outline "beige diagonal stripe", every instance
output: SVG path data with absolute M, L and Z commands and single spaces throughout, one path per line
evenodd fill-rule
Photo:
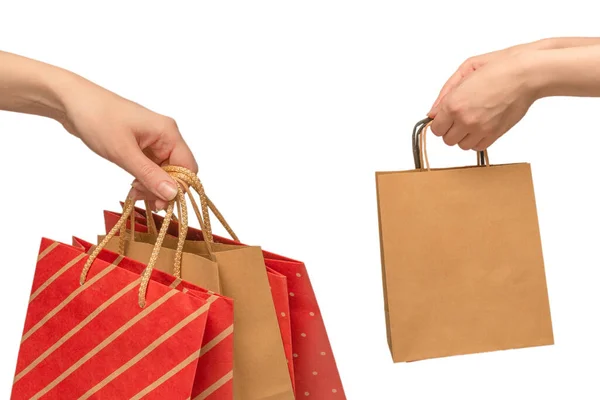
M 103 311 L 132 289 L 139 285 L 141 278 L 140 278 L 130 284 L 114 295 L 102 304 L 77 325 L 55 343 L 24 369 L 15 377 L 14 382 L 15 383 L 32 370 L 61 346 L 89 323 Z
M 175 288 L 183 281 L 179 278 L 176 278 L 169 287 L 174 289 Z
M 202 356 L 213 348 L 233 332 L 233 324 L 208 343 L 203 346 L 200 351 L 194 353 L 156 381 L 151 384 L 136 395 L 131 398 L 131 400 L 136 400 L 141 398 L 155 389 L 165 382 L 188 365 Z
M 152 343 L 125 364 L 123 365 L 100 382 L 78 399 L 80 400 L 84 400 L 89 398 L 119 376 L 137 363 L 155 349 L 174 335 L 209 309 L 209 304 L 206 304 L 185 318 L 176 325 L 162 335 Z
M 217 381 L 203 392 L 197 396 L 192 400 L 203 400 L 205 399 L 228 382 L 233 378 L 233 371 L 231 371 Z
M 108 266 L 83 285 L 79 287 L 74 291 L 64 300 L 52 310 L 41 320 L 22 336 L 21 344 L 30 337 L 34 333 L 39 329 L 49 320 L 61 310 L 68 304 L 78 295 L 83 291 L 90 287 L 94 283 L 103 277 L 116 268 L 116 263 Z
M 172 377 L 190 364 L 198 359 L 200 355 L 200 351 L 196 351 L 183 361 L 175 367 L 160 378 L 148 386 L 130 399 L 131 400 L 138 400 L 142 398 L 146 395 L 151 392 Z
M 200 357 L 207 353 L 209 351 L 217 345 L 227 337 L 233 333 L 233 324 L 232 324 L 218 335 L 212 340 L 204 345 L 201 350 Z
M 82 259 L 87 254 L 83 253 L 70 261 L 49 278 L 30 296 L 29 303 L 30 303 L 44 290 L 49 286 L 61 275 Z
M 110 344 L 132 326 L 161 305 L 173 296 L 179 292 L 175 290 L 171 290 L 149 306 L 145 308 L 137 315 L 113 333 L 64 372 L 29 400 L 36 400 L 43 396 L 51 390 L 99 352 Z
M 56 248 L 59 244 L 58 242 L 53 242 L 52 244 L 48 246 L 45 250 L 40 253 L 37 259 L 38 262 L 51 252 L 52 250 Z

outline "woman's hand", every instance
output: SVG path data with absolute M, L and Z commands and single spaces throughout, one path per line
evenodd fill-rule
M 164 164 L 168 164 L 186 167 L 194 172 L 198 170 L 197 163 L 179 131 L 176 123 L 173 119 L 153 112 L 135 103 L 120 97 L 100 87 L 81 79 L 79 83 L 74 83 L 64 101 L 66 113 L 60 121 L 69 132 L 78 137 L 91 149 L 99 155 L 123 168 L 135 177 L 133 197 L 148 199 L 155 210 L 165 208 L 168 200 L 172 200 L 177 195 L 177 186 L 167 173 L 159 167 Z
M 488 64 L 471 74 L 449 93 L 445 96 L 436 110 L 431 129 L 435 135 L 442 136 L 446 144 L 451 146 L 458 144 L 463 150 L 484 150 L 521 120 L 536 99 L 535 87 L 529 79 L 528 71 L 522 57 L 517 54 Z
M 0 110 L 4 110 L 34 114 L 52 118 L 60 122 L 69 132 L 78 137 L 91 149 L 99 155 L 123 168 L 135 177 L 133 196 L 146 198 L 155 209 L 161 209 L 176 196 L 177 188 L 173 179 L 159 167 L 165 163 L 182 166 L 197 173 L 197 164 L 190 150 L 182 137 L 174 120 L 146 109 L 66 70 L 13 54 L 0 52 Z
M 428 115 L 433 119 L 432 132 L 438 136 L 442 136 L 448 145 L 458 145 L 463 149 L 484 150 L 521 120 L 536 99 L 547 96 L 600 96 L 600 79 L 597 66 L 600 61 L 600 38 L 569 37 L 545 39 L 470 58 L 461 65 L 445 84 Z
M 439 111 L 439 107 L 443 99 L 453 90 L 457 87 L 474 72 L 491 63 L 504 60 L 523 52 L 528 51 L 545 49 L 557 45 L 547 39 L 530 43 L 521 44 L 504 49 L 487 53 L 469 58 L 462 63 L 457 70 L 447 81 L 442 88 L 431 109 L 427 116 L 434 118 Z

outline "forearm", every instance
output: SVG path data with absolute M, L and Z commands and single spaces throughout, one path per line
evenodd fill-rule
M 534 42 L 536 48 L 541 50 L 560 49 L 575 47 L 590 46 L 596 45 L 600 45 L 600 37 L 558 37 L 554 38 L 550 38 L 544 39 Z
M 4 110 L 38 115 L 60 120 L 64 117 L 65 109 L 63 102 L 64 92 L 77 77 L 73 74 L 65 70 L 37 61 L 16 55 L 0 51 L 0 110 Z
M 525 73 L 527 82 L 531 85 L 537 98 L 558 96 L 600 97 L 600 45 L 536 51 L 526 54 L 521 60 Z

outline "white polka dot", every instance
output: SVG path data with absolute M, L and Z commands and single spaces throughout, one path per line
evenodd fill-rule
M 283 311 L 281 314 L 282 317 L 285 317 L 286 315 L 285 311 L 284 313 Z
M 310 312 L 309 315 L 311 316 L 315 316 L 315 313 L 314 312 Z
M 324 356 L 327 354 L 324 352 L 319 353 L 322 355 L 320 356 Z
M 337 393 L 337 389 L 332 389 L 332 393 Z
M 311 394 L 309 392 L 305 392 L 304 394 L 305 396 L 309 396 Z
M 289 296 L 294 297 L 295 295 L 292 291 L 291 293 L 290 291 Z
M 306 333 L 301 333 L 301 334 L 302 337 L 306 337 L 307 336 Z
M 317 371 L 313 371 L 312 374 L 316 376 L 317 374 L 318 376 L 318 372 Z
M 295 358 L 299 357 L 298 356 L 298 354 L 294 353 L 293 356 Z
M 298 277 L 301 277 L 301 274 L 300 273 L 296 273 L 297 278 Z

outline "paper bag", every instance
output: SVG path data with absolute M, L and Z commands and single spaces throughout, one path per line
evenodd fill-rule
M 211 262 L 217 267 L 221 294 L 233 299 L 235 303 L 234 324 L 235 329 L 234 344 L 234 399 L 239 400 L 294 400 L 294 393 L 268 278 L 262 251 L 259 247 L 220 246 L 208 250 L 206 257 L 197 256 L 197 262 Z M 122 232 L 120 238 L 113 238 L 108 247 L 109 249 L 122 248 L 126 255 L 143 262 L 150 256 L 153 245 L 139 241 L 139 235 Z M 197 190 L 203 190 L 198 184 L 197 177 L 186 172 L 178 173 L 181 169 L 174 167 L 170 171 L 167 166 L 168 173 Z M 188 267 L 194 268 L 196 264 L 189 266 L 183 260 L 181 266 L 182 277 Z M 187 228 L 187 216 L 184 211 L 179 217 Z M 166 238 L 164 243 L 168 246 L 173 244 L 174 238 Z M 125 246 L 119 246 L 119 240 L 125 240 Z M 199 215 L 200 225 L 205 224 L 203 218 Z M 202 282 L 190 281 L 203 287 Z M 164 253 L 169 257 L 169 249 L 165 249 Z M 134 221 L 130 226 L 136 226 Z
M 327 332 L 306 266 L 302 262 L 267 251 L 262 251 L 268 268 L 281 274 L 287 278 L 289 297 L 289 312 L 283 316 L 278 308 L 281 328 L 288 315 L 292 333 L 293 373 L 297 398 L 305 396 L 322 399 L 346 399 L 345 394 Z M 136 231 L 143 232 L 150 230 L 156 231 L 156 226 L 162 227 L 163 217 L 136 207 L 137 216 Z M 203 231 L 189 227 L 185 249 L 201 255 L 206 252 Z M 214 243 L 243 246 L 222 216 L 213 205 L 211 209 L 235 240 L 213 235 Z M 105 212 L 106 231 L 110 230 L 119 217 L 119 213 Z M 167 231 L 174 235 L 178 234 L 178 223 L 172 222 Z M 155 226 L 149 229 L 143 224 Z
M 89 255 L 77 248 L 43 238 L 40 250 L 17 365 L 11 399 L 23 399 L 106 398 L 166 398 L 185 400 L 190 398 L 210 305 L 206 300 L 183 293 L 151 279 L 152 265 L 148 265 L 141 275 L 119 267 L 120 258 L 111 263 L 96 258 L 96 249 Z
M 394 362 L 401 362 L 456 355 L 553 344 L 553 334 L 531 170 L 529 164 L 489 165 L 486 152 L 481 166 L 473 167 L 434 169 L 429 167 L 425 145 L 426 126 L 422 127 L 414 142 L 417 170 L 395 172 L 378 172 L 376 176 L 380 235 L 388 339 Z
M 200 352 L 190 399 L 219 400 L 233 399 L 233 317 L 233 303 L 231 299 L 213 293 L 156 269 L 152 273 L 152 280 L 172 288 L 202 299 L 210 303 L 202 346 Z M 139 275 L 144 270 L 145 265 L 130 258 L 121 256 L 119 267 L 130 271 Z M 97 255 L 98 259 L 111 263 L 120 258 L 118 254 L 104 249 Z M 73 238 L 73 245 L 87 252 L 95 246 L 90 243 L 78 238 Z M 170 398 L 164 394 L 162 398 Z

